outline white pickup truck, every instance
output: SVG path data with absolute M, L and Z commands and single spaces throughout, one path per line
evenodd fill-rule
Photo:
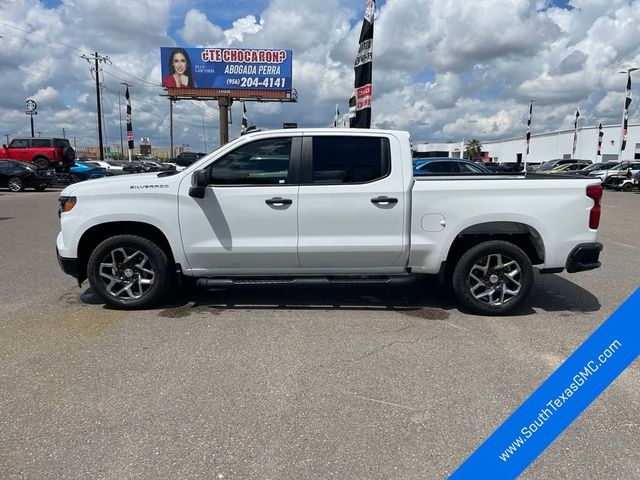
M 93 290 L 107 303 L 118 308 L 144 308 L 161 301 L 172 286 L 189 277 L 204 287 L 305 282 L 363 283 L 386 282 L 424 274 L 435 274 L 450 284 L 462 305 L 474 313 L 494 315 L 509 312 L 525 300 L 532 288 L 534 264 L 544 273 L 587 270 L 599 267 L 601 244 L 596 242 L 602 191 L 599 179 L 528 174 L 450 174 L 414 176 L 409 134 L 401 131 L 333 129 L 288 129 L 253 133 L 234 140 L 180 172 L 129 175 L 82 182 L 63 189 L 60 199 L 61 231 L 57 238 L 57 256 L 63 271 L 77 278 L 79 286 L 87 277 Z

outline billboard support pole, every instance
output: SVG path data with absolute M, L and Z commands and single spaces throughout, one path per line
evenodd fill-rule
M 222 146 L 229 142 L 229 129 L 228 124 L 229 112 L 229 108 L 232 102 L 231 97 L 218 97 L 219 115 L 220 146 Z
M 173 126 L 173 100 L 169 97 L 170 103 L 170 160 L 171 160 L 175 157 L 174 150 Z

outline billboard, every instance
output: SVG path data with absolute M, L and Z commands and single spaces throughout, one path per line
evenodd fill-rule
M 162 83 L 165 88 L 184 88 L 272 90 L 287 91 L 292 90 L 292 51 L 279 49 L 197 48 L 161 47 L 161 58 Z

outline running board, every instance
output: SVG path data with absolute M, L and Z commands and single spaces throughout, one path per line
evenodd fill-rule
M 195 281 L 198 287 L 208 288 L 241 286 L 262 286 L 297 285 L 310 285 L 314 286 L 327 285 L 393 285 L 409 283 L 415 281 L 416 276 L 408 275 L 396 275 L 398 276 L 347 277 L 349 276 L 323 277 L 276 277 L 272 278 L 256 277 L 236 277 L 214 278 L 200 278 Z

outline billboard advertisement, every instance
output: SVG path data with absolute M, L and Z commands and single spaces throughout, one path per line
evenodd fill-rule
M 199 48 L 161 47 L 162 83 L 165 88 L 204 88 L 227 89 L 275 90 L 288 91 L 292 90 L 292 50 L 278 49 Z

